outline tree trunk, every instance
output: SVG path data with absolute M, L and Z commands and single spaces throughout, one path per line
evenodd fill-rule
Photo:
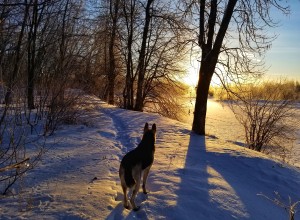
M 155 1 L 153 0 L 148 0 L 147 3 L 145 14 L 145 25 L 143 30 L 143 34 L 141 48 L 139 57 L 138 70 L 138 81 L 137 88 L 136 101 L 134 110 L 138 111 L 142 111 L 144 106 L 143 89 L 144 85 L 145 69 L 145 61 L 147 41 L 150 23 L 151 19 L 151 14 L 150 12 L 151 8 L 151 4 Z
M 115 45 L 115 43 L 117 28 L 118 13 L 119 7 L 119 0 L 114 1 L 116 2 L 112 1 L 112 3 L 114 7 L 112 11 L 112 5 L 109 7 L 111 7 L 110 14 L 111 12 L 112 22 L 112 29 L 110 42 L 109 49 L 109 61 L 110 67 L 109 65 L 108 82 L 108 103 L 113 105 L 114 103 L 115 88 L 116 70 L 115 53 L 114 49 Z
M 27 87 L 27 101 L 28 107 L 29 109 L 33 109 L 35 108 L 34 101 L 34 81 L 36 65 L 36 43 L 38 24 L 38 4 L 37 0 L 34 1 L 34 2 L 32 18 L 32 22 L 30 28 L 28 40 L 28 64 Z
M 214 72 L 214 68 L 209 68 L 211 69 L 205 68 L 208 63 L 202 61 L 201 66 L 199 73 L 199 79 L 197 88 L 196 93 L 196 99 L 194 113 L 194 117 L 193 121 L 192 130 L 196 133 L 200 135 L 205 135 L 206 111 L 207 113 L 207 102 L 210 84 L 212 76 Z
M 133 90 L 133 86 L 131 82 L 132 80 L 132 32 L 131 32 L 128 37 L 128 43 L 127 41 L 128 50 L 127 54 L 126 73 L 126 80 L 125 89 L 124 94 L 125 92 L 124 99 L 124 108 L 127 109 L 133 109 L 133 105 L 131 101 L 132 101 L 131 92 Z
M 127 43 L 127 50 L 126 71 L 126 79 L 123 97 L 124 97 L 124 108 L 132 110 L 133 108 L 133 98 L 134 100 L 133 93 L 133 84 L 134 80 L 133 67 L 132 52 L 133 36 L 134 30 L 133 30 L 135 14 L 135 7 L 136 1 L 130 1 L 128 10 L 127 5 L 124 1 L 123 8 L 123 12 L 126 23 L 126 27 L 128 36 Z
M 25 1 L 25 8 L 24 17 L 23 17 L 21 29 L 19 34 L 18 39 L 17 45 L 15 51 L 16 55 L 14 62 L 13 72 L 12 73 L 9 77 L 6 94 L 5 93 L 5 98 L 4 103 L 7 105 L 11 103 L 11 96 L 13 88 L 15 82 L 14 82 L 18 74 L 21 63 L 21 59 L 22 57 L 21 52 L 21 48 L 23 40 L 25 30 L 26 26 L 27 19 L 29 14 L 29 6 L 27 3 L 27 1 Z
M 105 74 L 109 75 L 108 60 L 108 52 L 107 54 L 108 48 L 108 43 L 106 39 L 105 38 L 104 45 L 104 70 Z M 106 83 L 105 83 L 103 95 L 102 96 L 105 101 L 108 101 L 108 78 Z M 106 22 L 106 31 L 108 31 L 108 22 Z
M 205 1 L 201 0 L 200 5 L 199 34 L 198 43 L 202 50 L 202 56 L 201 65 L 199 73 L 199 79 L 196 94 L 196 101 L 195 105 L 194 118 L 192 128 L 194 132 L 200 135 L 205 135 L 205 127 L 207 107 L 207 102 L 210 83 L 216 66 L 225 35 L 227 31 L 237 0 L 229 0 L 218 32 L 214 41 L 213 39 L 215 35 L 215 28 L 217 8 L 217 0 L 211 1 L 211 8 L 208 21 L 208 30 L 205 36 L 205 26 L 204 22 L 205 8 Z

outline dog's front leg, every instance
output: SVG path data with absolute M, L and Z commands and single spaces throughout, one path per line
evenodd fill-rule
M 146 184 L 148 176 L 151 166 L 152 165 L 148 166 L 148 167 L 144 169 L 143 178 L 143 183 L 142 187 L 143 189 L 143 193 L 146 194 L 148 193 L 146 189 Z
M 139 190 L 139 186 L 140 182 L 141 181 L 137 182 L 133 190 L 132 195 L 130 200 L 133 210 L 134 211 L 138 211 L 140 208 L 140 206 L 136 206 L 135 201 L 136 196 Z

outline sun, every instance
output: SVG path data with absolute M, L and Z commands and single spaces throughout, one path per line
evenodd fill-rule
M 196 88 L 198 84 L 199 76 L 200 63 L 199 61 L 195 59 L 196 60 L 188 62 L 185 66 L 186 71 L 186 73 L 182 78 L 183 83 L 184 83 L 190 87 L 195 88 Z M 210 85 L 213 87 L 218 87 L 222 84 L 221 81 L 216 74 L 214 74 L 211 81 Z M 219 69 L 219 70 L 223 68 L 221 67 L 217 68 Z M 225 70 L 224 71 L 225 73 Z
M 199 77 L 199 62 L 197 61 L 192 62 L 194 63 L 189 62 L 186 66 L 186 73 L 185 75 L 182 79 L 184 83 L 191 87 L 195 87 L 194 88 L 197 86 Z
M 191 88 L 194 89 L 198 86 L 199 76 L 200 65 L 201 63 L 199 60 L 199 58 L 193 57 L 184 63 L 185 75 L 180 78 L 181 83 L 182 82 Z M 222 87 L 222 83 L 220 77 L 219 79 L 218 75 L 221 76 L 225 74 L 225 69 L 220 64 L 220 67 L 217 63 L 218 67 L 216 71 L 219 73 L 217 74 L 213 74 L 210 84 L 211 87 Z M 228 84 L 230 81 L 231 80 L 225 79 L 225 80 Z M 221 73 L 219 72 L 218 71 L 222 71 Z

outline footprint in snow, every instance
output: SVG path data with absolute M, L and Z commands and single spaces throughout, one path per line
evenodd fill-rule
M 98 131 L 99 135 L 103 136 L 107 138 L 114 138 L 117 136 L 113 133 L 108 131 Z

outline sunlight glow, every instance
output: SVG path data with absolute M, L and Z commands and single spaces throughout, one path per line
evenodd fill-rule
M 194 88 L 197 86 L 199 78 L 199 75 L 200 63 L 195 57 L 194 60 L 187 62 L 186 67 L 186 74 L 182 79 L 184 83 L 193 88 Z M 221 84 L 220 79 L 215 75 L 213 75 L 211 83 L 211 86 L 220 86 Z
M 193 59 L 195 60 L 192 60 L 186 64 L 186 75 L 183 79 L 184 83 L 191 87 L 196 87 L 198 83 L 200 64 L 201 63 L 196 60 L 198 59 Z

